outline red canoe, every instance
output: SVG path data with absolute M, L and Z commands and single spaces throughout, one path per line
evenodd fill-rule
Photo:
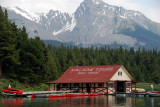
M 24 90 L 21 90 L 13 88 L 9 88 L 2 90 L 2 94 L 7 94 L 5 95 L 9 94 L 20 95 L 22 95 L 23 91 Z
M 49 95 L 49 98 L 53 98 L 62 97 L 66 97 L 66 94 L 62 94 L 60 95 L 56 94 L 53 94 Z
M 76 97 L 81 96 L 85 96 L 85 93 L 81 93 L 79 94 L 66 94 L 67 97 Z
M 100 93 L 88 93 L 88 96 L 100 96 L 102 94 Z

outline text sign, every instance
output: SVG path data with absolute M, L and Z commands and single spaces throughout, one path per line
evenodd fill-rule
M 77 72 L 77 74 L 81 74 L 79 75 L 84 74 L 99 74 L 99 72 L 104 71 L 111 71 L 115 68 L 113 67 L 109 67 L 105 68 L 82 68 L 84 69 L 76 68 L 72 68 L 71 71 L 73 72 Z

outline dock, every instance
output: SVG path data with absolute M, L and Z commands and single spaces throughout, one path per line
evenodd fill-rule
M 60 94 L 69 93 L 73 92 L 73 90 L 70 90 L 66 91 L 35 91 L 27 92 L 23 92 L 22 96 L 34 95 L 33 94 L 35 95 L 38 94 Z
M 115 96 L 122 97 L 146 97 L 148 94 L 145 92 L 141 93 L 136 93 L 126 94 L 128 93 L 122 94 L 115 94 Z

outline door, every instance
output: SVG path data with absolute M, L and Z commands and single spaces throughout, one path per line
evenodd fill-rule
M 125 92 L 125 87 L 124 84 L 125 86 L 124 82 L 117 82 L 117 93 L 121 93 Z

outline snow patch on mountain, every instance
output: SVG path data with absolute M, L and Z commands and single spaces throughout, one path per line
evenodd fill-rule
M 53 35 L 57 35 L 61 33 L 66 31 L 70 31 L 71 32 L 74 28 L 76 25 L 76 20 L 74 16 L 74 15 L 75 14 L 71 15 L 71 22 L 67 21 L 66 25 L 61 29 L 57 31 L 54 30 Z
M 127 18 L 121 15 L 119 15 L 119 16 L 124 19 Z
M 96 4 L 100 4 L 101 2 L 101 0 L 91 0 Z
M 40 19 L 39 14 L 36 14 L 25 9 L 23 9 L 19 7 L 14 7 L 16 8 L 10 8 L 10 10 L 15 12 L 15 13 L 19 14 L 24 17 L 28 19 L 37 23 L 38 23 Z

